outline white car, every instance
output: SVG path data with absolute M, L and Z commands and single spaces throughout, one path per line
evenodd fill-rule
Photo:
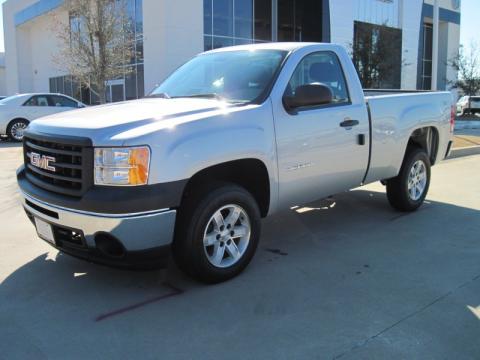
M 30 122 L 38 118 L 56 113 L 75 109 L 85 107 L 84 104 L 68 96 L 61 94 L 39 93 L 30 93 L 11 96 L 0 101 L 0 135 L 7 135 L 12 141 L 22 141 L 24 131 Z
M 462 98 L 458 100 L 457 105 L 457 113 L 461 116 L 472 114 L 480 113 L 480 96 L 463 96 Z

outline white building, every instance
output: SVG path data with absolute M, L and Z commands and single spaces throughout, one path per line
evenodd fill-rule
M 115 101 L 140 97 L 147 93 L 173 70 L 193 55 L 214 47 L 265 41 L 318 41 L 339 43 L 351 48 L 361 41 L 368 39 L 389 38 L 394 46 L 393 51 L 389 51 L 390 61 L 394 65 L 378 84 L 383 87 L 410 89 L 430 89 L 432 82 L 432 66 L 437 69 L 436 83 L 438 89 L 448 89 L 448 81 L 456 79 L 456 73 L 447 66 L 447 61 L 457 53 L 459 45 L 460 5 L 458 0 L 129 0 L 129 11 L 136 28 L 138 55 L 133 64 L 135 71 L 123 79 L 110 82 L 107 96 Z M 46 91 L 62 92 L 74 96 L 87 103 L 95 103 L 97 99 L 87 88 L 79 86 L 69 75 L 59 71 L 52 60 L 58 50 L 58 42 L 53 32 L 54 18 L 68 20 L 68 14 L 61 8 L 62 0 L 7 0 L 3 6 L 7 77 L 6 75 L 6 93 L 11 94 L 19 92 Z M 434 1 L 438 3 L 438 26 L 434 26 Z M 438 28 L 438 46 L 434 46 L 435 33 Z
M 7 93 L 6 86 L 6 75 L 5 58 L 5 54 L 2 52 L 0 52 L 0 96 L 4 96 L 6 95 L 3 95 Z

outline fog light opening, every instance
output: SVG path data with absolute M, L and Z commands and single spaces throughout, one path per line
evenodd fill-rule
M 96 245 L 96 247 L 100 252 L 109 257 L 118 258 L 124 257 L 126 252 L 123 246 L 118 239 L 111 235 L 107 233 L 97 233 L 94 238 Z

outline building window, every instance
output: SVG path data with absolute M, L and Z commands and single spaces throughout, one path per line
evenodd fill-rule
M 204 0 L 204 49 L 209 50 L 222 47 L 236 45 L 249 44 L 255 41 L 271 41 L 271 0 Z
M 422 61 L 421 84 L 421 89 L 426 90 L 431 90 L 432 74 L 432 60 L 433 50 L 432 52 L 433 44 L 433 25 L 428 23 L 423 23 L 423 50 Z
M 322 42 L 322 1 L 316 0 L 278 0 L 278 41 L 295 41 L 318 42 Z
M 354 27 L 353 60 L 362 84 L 363 88 L 399 89 L 401 85 L 402 55 L 402 30 L 394 28 L 355 21 Z
M 134 41 L 132 45 L 134 49 L 132 58 L 127 60 L 123 68 L 128 69 L 122 78 L 118 79 L 112 79 L 107 82 L 106 99 L 110 101 L 119 101 L 137 99 L 144 96 L 144 80 L 143 69 L 144 65 L 143 36 L 143 0 L 127 0 L 126 5 L 126 9 Z M 71 96 L 84 103 L 90 105 L 94 105 L 99 104 L 98 90 L 88 84 L 81 84 L 69 75 L 52 78 L 49 80 L 50 92 L 64 94 Z M 70 26 L 77 29 L 81 26 L 81 17 L 70 16 Z

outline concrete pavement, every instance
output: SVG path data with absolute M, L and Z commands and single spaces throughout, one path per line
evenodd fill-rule
M 173 264 L 166 271 L 130 272 L 94 265 L 59 254 L 35 236 L 34 229 L 16 202 L 14 171 L 21 155 L 20 147 L 0 143 L 0 255 L 0 359 L 85 359 L 126 358 L 197 359 L 331 359 L 335 358 L 348 359 L 479 359 L 480 353 L 480 155 L 447 161 L 433 168 L 433 178 L 427 202 L 417 213 L 407 214 L 395 212 L 387 203 L 382 185 L 374 184 L 285 212 L 264 221 L 263 233 L 257 254 L 243 275 L 224 284 L 205 286 L 186 279 Z

